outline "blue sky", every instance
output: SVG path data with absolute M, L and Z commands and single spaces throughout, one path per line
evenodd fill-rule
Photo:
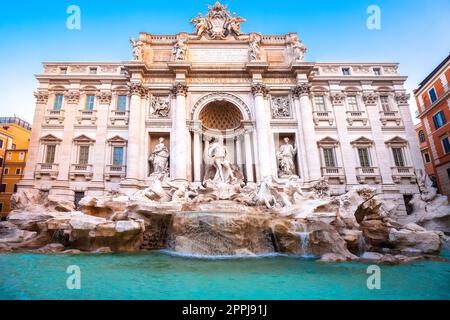
M 2 15 L 0 22 L 1 49 L 0 54 L 1 67 L 0 90 L 0 115 L 4 116 L 16 114 L 30 121 L 33 117 L 34 109 L 33 93 L 37 86 L 34 75 L 42 72 L 42 61 L 125 61 L 131 58 L 129 36 L 136 36 L 142 31 L 157 34 L 174 34 L 181 31 L 192 31 L 193 27 L 187 22 L 199 12 L 206 12 L 208 4 L 213 4 L 214 0 L 174 0 L 168 1 L 140 0 L 89 0 L 19 1 L 1 0 L 0 5 Z M 306 61 L 391 61 L 400 63 L 400 73 L 409 76 L 407 87 L 411 90 L 446 57 L 450 50 L 450 0 L 369 0 L 282 0 L 266 1 L 222 0 L 233 11 L 249 20 L 242 27 L 244 32 L 261 32 L 265 34 L 284 34 L 295 30 L 309 49 Z M 69 5 L 78 5 L 81 9 L 81 30 L 66 29 L 67 9 Z M 369 30 L 366 26 L 368 5 L 374 5 L 381 7 L 381 30 Z

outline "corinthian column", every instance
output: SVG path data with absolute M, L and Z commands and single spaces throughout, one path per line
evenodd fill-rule
M 190 159 L 187 154 L 187 142 L 188 132 L 186 122 L 186 104 L 187 86 L 181 82 L 177 82 L 173 88 L 173 94 L 176 95 L 176 105 L 173 111 L 173 120 L 171 140 L 171 144 L 172 148 L 171 155 L 174 159 L 172 171 L 172 178 L 177 180 L 187 180 L 187 163 Z
M 141 107 L 141 96 L 145 94 L 146 90 L 139 81 L 131 84 L 130 90 L 131 94 L 130 104 L 129 119 L 129 132 L 127 154 L 127 177 L 128 183 L 136 183 L 139 179 L 139 166 L 146 165 L 139 162 L 140 142 L 142 137 L 140 137 Z
M 264 150 L 268 150 L 270 145 L 269 136 L 269 128 L 267 116 L 264 104 L 264 97 L 267 93 L 267 89 L 264 84 L 257 83 L 252 86 L 252 92 L 254 96 L 255 105 L 256 129 L 258 148 L 258 163 L 261 180 L 262 179 L 267 176 L 272 176 L 271 163 L 271 156 L 267 154 Z
M 318 150 L 316 137 L 313 119 L 312 110 L 312 105 L 309 97 L 310 89 L 310 84 L 305 82 L 301 83 L 293 89 L 293 93 L 296 99 L 299 99 L 300 112 L 301 116 L 304 137 L 306 158 L 308 166 L 309 175 L 309 179 L 314 181 L 320 179 L 321 175 L 320 164 L 320 158 Z

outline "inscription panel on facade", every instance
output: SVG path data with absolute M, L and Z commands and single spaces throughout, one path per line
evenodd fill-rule
M 212 62 L 221 63 L 244 63 L 248 61 L 248 50 L 244 48 L 243 49 L 235 48 L 227 49 L 229 48 L 210 48 L 200 49 L 192 48 L 189 52 L 189 57 L 192 62 L 207 63 L 214 63 Z

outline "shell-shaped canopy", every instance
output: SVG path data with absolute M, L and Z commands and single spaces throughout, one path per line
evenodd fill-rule
M 241 124 L 243 117 L 238 107 L 231 103 L 227 101 L 214 101 L 205 106 L 200 113 L 199 118 L 202 122 L 203 126 L 209 129 L 224 130 L 232 130 L 238 128 Z

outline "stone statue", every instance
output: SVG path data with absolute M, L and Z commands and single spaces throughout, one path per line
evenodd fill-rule
M 159 142 L 155 147 L 153 151 L 150 156 L 149 161 L 152 163 L 153 167 L 153 174 L 167 174 L 168 172 L 168 167 L 169 153 L 168 149 L 165 145 L 164 143 L 165 139 L 161 137 L 160 136 L 159 141 Z
M 320 199 L 322 199 L 330 197 L 330 188 L 326 180 L 323 177 L 321 178 L 311 186 L 311 190 L 314 194 L 314 195 Z
M 234 14 L 230 17 L 226 26 L 227 29 L 229 34 L 233 32 L 237 35 L 241 35 L 240 26 L 241 23 L 246 22 L 246 19 L 237 16 L 236 13 L 232 13 Z
M 295 169 L 294 158 L 297 152 L 297 148 L 288 142 L 291 140 L 286 136 L 284 139 L 285 144 L 281 145 L 277 155 L 279 167 L 279 176 L 291 176 L 296 174 Z
M 183 61 L 186 59 L 187 47 L 186 40 L 184 39 L 179 39 L 175 44 L 173 48 L 173 52 L 172 52 L 175 61 Z
M 277 201 L 277 199 L 278 193 L 273 185 L 273 179 L 271 176 L 267 176 L 262 179 L 262 180 L 258 187 L 255 198 L 255 204 L 258 205 L 264 205 L 269 209 L 273 208 L 277 206 L 280 206 Z
M 421 196 L 421 199 L 426 202 L 431 201 L 437 196 L 437 190 L 434 186 L 433 188 L 433 183 L 428 175 L 422 170 L 417 170 L 416 173 L 419 188 Z
M 130 43 L 131 43 L 133 48 L 132 50 L 133 60 L 136 61 L 143 61 L 143 43 L 141 40 L 135 41 L 135 40 L 132 36 L 130 39 Z
M 207 32 L 208 24 L 206 20 L 200 12 L 198 15 L 198 17 L 195 17 L 189 22 L 195 24 L 195 34 L 200 37 L 206 32 Z
M 236 178 L 233 172 L 233 169 L 228 158 L 228 152 L 227 148 L 223 144 L 223 138 L 216 138 L 214 142 L 209 146 L 208 152 L 208 156 L 212 161 L 213 165 L 216 170 L 216 173 L 213 181 L 219 181 L 225 183 L 230 183 L 235 182 Z
M 261 60 L 261 55 L 260 44 L 261 40 L 259 36 L 254 36 L 252 41 L 250 42 L 249 49 L 250 61 L 257 61 Z
M 179 184 L 173 184 L 168 181 L 165 182 L 168 184 L 171 188 L 172 186 L 171 194 L 172 192 L 172 197 L 171 201 L 174 202 L 186 202 L 190 201 L 199 195 L 199 193 L 193 188 L 189 182 L 183 182 Z
M 299 36 L 296 35 L 292 36 L 292 40 L 291 44 L 293 49 L 294 58 L 294 61 L 303 61 L 304 59 L 304 55 L 307 51 L 307 49 L 298 37 Z

